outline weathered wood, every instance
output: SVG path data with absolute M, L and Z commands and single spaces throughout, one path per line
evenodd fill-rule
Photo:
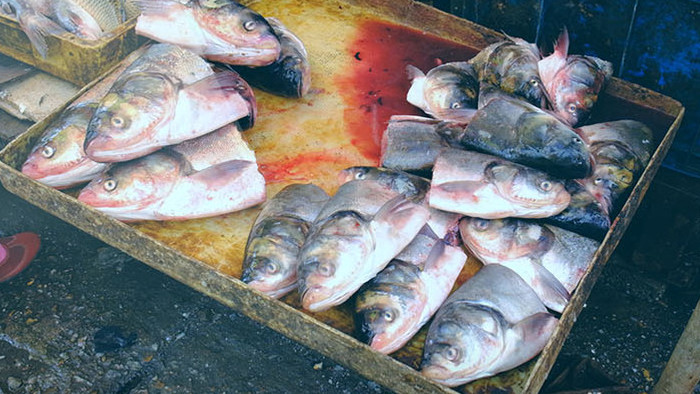
M 653 389 L 652 394 L 666 394 L 691 393 L 700 380 L 700 299 L 692 314 L 665 367 L 659 380 Z

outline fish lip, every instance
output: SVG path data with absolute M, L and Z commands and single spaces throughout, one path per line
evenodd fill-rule
M 432 364 L 434 365 L 429 365 L 425 367 L 421 367 L 421 374 L 433 380 L 437 381 L 441 383 L 447 382 L 450 378 L 452 374 L 449 370 L 443 366 Z

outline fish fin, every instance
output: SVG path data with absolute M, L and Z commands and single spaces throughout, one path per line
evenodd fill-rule
M 391 247 L 386 247 L 382 246 L 376 249 L 378 253 L 376 257 L 380 260 L 384 260 L 388 263 L 390 259 L 400 252 L 418 233 L 427 222 L 430 216 L 430 212 L 425 206 L 419 205 L 408 200 L 402 194 L 393 198 L 384 204 L 374 216 L 370 223 L 370 227 L 375 240 L 391 240 Z
M 104 33 L 96 19 L 83 8 L 70 2 L 57 1 L 52 4 L 54 16 L 71 32 L 82 38 L 90 40 L 98 40 Z
M 541 312 L 532 315 L 511 326 L 506 335 L 506 347 L 503 352 L 504 356 L 500 358 L 498 364 L 491 367 L 499 372 L 512 369 L 531 359 L 539 353 L 544 347 L 553 333 L 558 323 L 558 319 L 547 312 Z
M 569 43 L 570 45 L 568 31 L 566 27 L 564 27 L 554 45 L 554 52 L 560 57 L 565 59 L 568 55 Z
M 255 162 L 243 160 L 233 160 L 218 164 L 217 164 L 187 176 L 191 181 L 214 186 L 228 183 L 233 179 L 239 177 L 252 167 L 258 167 Z
M 413 81 L 414 80 L 418 78 L 425 77 L 425 73 L 423 73 L 420 69 L 415 66 L 409 64 L 409 65 L 406 66 L 406 71 L 408 75 L 409 80 Z
M 197 116 L 211 116 L 212 122 L 210 129 L 216 129 L 235 121 L 239 121 L 238 125 L 242 131 L 253 126 L 257 113 L 257 106 L 254 94 L 250 86 L 235 71 L 224 71 L 213 74 L 185 87 L 180 93 L 179 101 L 189 102 L 192 110 L 188 113 Z
M 59 35 L 64 33 L 67 31 L 45 16 L 37 13 L 30 13 L 32 14 L 20 16 L 19 23 L 28 38 L 42 58 L 46 58 L 48 51 L 48 46 L 45 39 L 46 35 Z
M 431 186 L 431 191 L 434 189 L 451 195 L 452 199 L 468 202 L 478 202 L 479 198 L 475 194 L 484 187 L 484 182 L 480 181 L 453 181 Z
M 406 101 L 424 111 L 427 109 L 428 105 L 425 100 L 424 96 L 424 92 L 426 80 L 425 75 L 421 70 L 416 67 L 411 65 L 407 65 L 406 70 L 411 81 L 411 85 L 406 96 Z
M 522 261 L 518 261 L 513 264 L 503 263 L 500 264 L 511 269 L 524 279 L 532 288 L 546 307 L 554 311 L 561 313 L 567 304 L 570 298 L 570 294 L 564 286 L 554 275 L 538 262 L 530 261 L 526 263 Z M 529 265 L 529 267 L 522 266 L 525 264 Z

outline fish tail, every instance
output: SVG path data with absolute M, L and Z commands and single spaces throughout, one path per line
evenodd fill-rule
M 42 58 L 46 58 L 48 51 L 48 46 L 45 39 L 46 35 L 57 35 L 67 32 L 57 24 L 45 16 L 38 13 L 31 13 L 29 14 L 24 14 L 19 18 L 19 22 L 23 30 L 34 47 L 41 56 Z

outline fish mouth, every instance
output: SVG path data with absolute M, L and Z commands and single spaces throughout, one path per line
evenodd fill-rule
M 301 299 L 303 308 L 312 312 L 322 312 L 344 301 L 344 294 L 342 293 L 334 292 L 330 289 L 320 285 L 315 285 L 307 288 L 302 292 Z
M 296 280 L 292 281 L 286 280 L 288 281 L 271 283 L 262 279 L 252 279 L 244 282 L 254 289 L 259 291 L 273 298 L 279 298 L 297 288 L 299 283 Z
M 106 165 L 92 161 L 86 158 L 47 169 L 42 169 L 35 163 L 26 162 L 21 169 L 22 173 L 39 182 L 57 189 L 65 189 L 89 181 L 102 172 Z
M 448 385 L 447 382 L 453 380 L 451 371 L 444 367 L 439 365 L 427 365 L 429 366 L 422 367 L 420 373 L 424 376 L 440 383 Z
M 280 52 L 280 47 L 279 42 L 268 45 L 263 45 L 251 47 L 241 46 L 237 46 L 226 53 L 206 54 L 205 57 L 210 60 L 230 64 L 258 67 L 269 65 L 278 59 Z

